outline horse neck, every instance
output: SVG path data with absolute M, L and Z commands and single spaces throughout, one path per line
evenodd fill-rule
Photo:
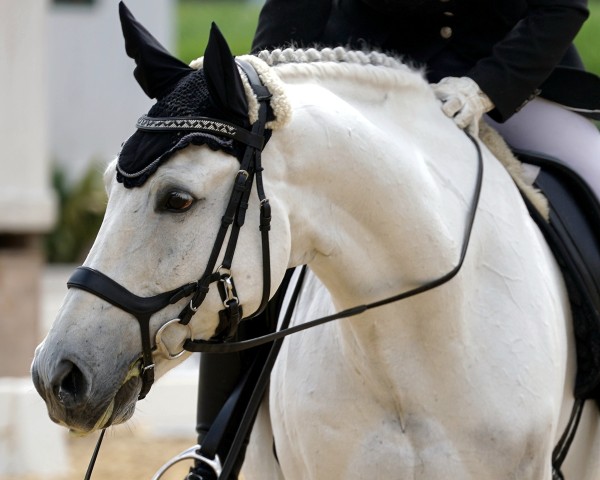
M 295 104 L 293 123 L 273 138 L 279 157 L 286 158 L 286 178 L 281 183 L 280 197 L 287 205 L 292 233 L 292 251 L 290 265 L 308 263 L 330 291 L 337 306 L 346 307 L 396 293 L 399 288 L 410 288 L 444 274 L 456 264 L 463 241 L 465 222 L 472 196 L 476 167 L 475 151 L 464 135 L 447 123 L 432 95 L 422 89 L 410 89 L 393 94 L 375 90 L 366 92 L 361 86 L 361 94 L 349 100 L 335 94 L 335 86 L 298 85 L 291 88 L 289 94 Z M 465 173 L 464 158 L 470 159 L 472 168 Z M 347 84 L 336 87 L 348 90 Z

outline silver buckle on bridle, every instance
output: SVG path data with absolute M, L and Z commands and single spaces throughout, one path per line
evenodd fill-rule
M 157 331 L 155 340 L 157 349 L 159 354 L 170 360 L 176 359 L 182 356 L 186 351 L 186 350 L 182 348 L 181 351 L 175 354 L 171 354 L 171 353 L 162 340 L 162 336 L 167 327 L 175 323 L 181 324 L 179 318 L 175 318 L 167 322 Z M 192 333 L 190 324 L 183 325 L 187 328 L 188 334 L 185 339 L 192 339 Z

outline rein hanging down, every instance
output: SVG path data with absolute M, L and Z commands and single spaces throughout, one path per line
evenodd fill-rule
M 475 146 L 477 153 L 478 168 L 475 188 L 471 207 L 468 214 L 458 263 L 453 269 L 441 276 L 416 288 L 370 303 L 353 307 L 334 314 L 316 319 L 255 338 L 234 342 L 216 343 L 207 341 L 188 339 L 184 344 L 184 349 L 192 352 L 211 353 L 227 353 L 238 352 L 281 339 L 289 335 L 339 319 L 355 316 L 364 312 L 412 297 L 438 287 L 448 282 L 458 274 L 465 260 L 479 202 L 483 179 L 483 158 L 479 144 L 471 135 L 466 132 L 465 133 Z M 300 292 L 296 292 L 293 298 L 297 298 Z

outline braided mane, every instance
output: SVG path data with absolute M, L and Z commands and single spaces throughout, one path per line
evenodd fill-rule
M 392 68 L 399 68 L 403 69 L 407 67 L 398 58 L 375 51 L 363 51 L 349 50 L 342 47 L 326 48 L 321 49 L 311 48 L 307 49 L 295 48 L 278 49 L 270 51 L 266 50 L 259 52 L 257 56 L 271 66 L 293 63 L 313 63 L 322 62 L 345 63 L 368 65 L 374 65 Z
M 374 51 L 369 52 L 352 50 L 337 47 L 320 49 L 312 48 L 306 49 L 294 48 L 278 49 L 271 51 L 262 51 L 257 55 L 246 55 L 237 57 L 252 64 L 263 82 L 269 89 L 272 95 L 271 106 L 275 112 L 276 120 L 269 122 L 266 127 L 273 129 L 279 128 L 288 122 L 292 112 L 285 94 L 284 82 L 307 79 L 332 80 L 336 82 L 344 80 L 358 82 L 361 86 L 370 85 L 379 88 L 389 89 L 410 87 L 429 91 L 429 85 L 425 78 L 422 70 L 414 68 L 404 63 L 398 58 Z M 249 119 L 252 124 L 256 119 L 257 105 L 249 85 L 243 78 L 249 102 Z M 190 63 L 190 67 L 197 69 L 202 68 L 203 56 Z
M 261 51 L 257 56 L 268 65 L 275 68 L 279 75 L 287 79 L 310 76 L 319 78 L 360 80 L 378 86 L 390 87 L 410 84 L 417 85 L 427 88 L 427 84 L 422 71 L 402 62 L 399 58 L 375 51 L 365 51 L 349 50 L 341 47 L 319 49 L 313 48 L 306 49 L 294 48 L 278 49 L 271 51 Z

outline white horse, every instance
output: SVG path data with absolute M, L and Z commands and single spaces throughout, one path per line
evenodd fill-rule
M 483 181 L 472 232 L 466 233 L 469 213 L 474 203 L 479 163 L 475 146 L 445 115 L 423 76 L 392 58 L 339 50 L 266 52 L 259 58 L 247 57 L 274 94 L 272 136 L 263 152 L 264 186 L 272 206 L 271 267 L 275 288 L 287 268 L 308 264 L 312 270 L 297 307 L 294 322 L 386 298 L 439 278 L 457 266 L 464 243 L 470 240 L 464 263 L 456 277 L 429 292 L 287 337 L 271 377 L 270 391 L 255 425 L 245 465 L 246 479 L 396 479 L 551 480 L 551 453 L 571 414 L 576 365 L 568 300 L 558 267 L 507 172 L 483 145 Z M 114 161 L 104 174 L 109 198 L 105 219 L 85 265 L 103 273 L 136 294 L 145 298 L 197 279 L 205 265 L 239 165 L 236 157 L 201 146 L 188 146 L 163 163 L 142 187 L 127 189 L 116 181 Z M 71 289 L 49 334 L 36 351 L 32 375 L 53 419 L 73 430 L 86 433 L 127 420 L 133 412 L 140 388 L 137 360 L 140 356 L 139 325 L 131 315 L 84 290 Z M 255 311 L 261 301 L 262 269 L 256 200 L 253 195 L 232 268 L 245 312 Z M 586 406 L 581 426 L 564 470 L 567 480 L 597 480 L 600 476 L 598 413 L 592 404 Z M 185 336 L 208 340 L 216 330 L 221 300 L 213 288 L 187 329 L 174 324 L 164 340 L 171 352 L 179 351 Z M 189 301 L 184 299 L 151 316 L 151 337 Z M 177 213 L 161 207 L 173 190 L 189 201 Z M 158 376 L 178 364 L 154 353 Z

